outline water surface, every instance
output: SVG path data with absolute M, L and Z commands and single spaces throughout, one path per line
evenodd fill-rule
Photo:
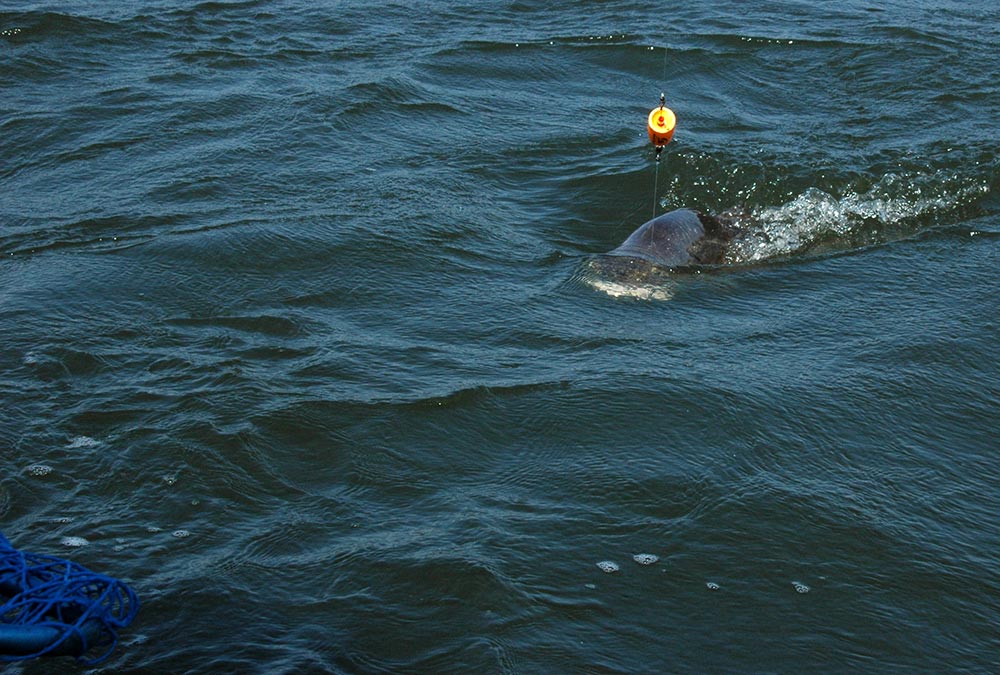
M 557 673 L 712 672 L 992 672 L 1000 644 L 1000 499 L 996 431 L 1000 422 L 998 139 L 1000 10 L 990 2 L 714 3 L 658 7 L 619 2 L 41 2 L 13 1 L 0 10 L 0 402 L 0 528 L 22 549 L 65 556 L 130 581 L 145 603 L 106 669 L 115 672 Z M 726 267 L 675 273 L 643 286 L 601 288 L 582 273 L 592 256 L 613 249 L 654 212 L 683 207 L 714 211 L 745 207 L 763 226 Z M 643 124 L 662 90 L 679 121 L 657 174 Z M 65 673 L 69 660 L 11 666 L 11 672 Z

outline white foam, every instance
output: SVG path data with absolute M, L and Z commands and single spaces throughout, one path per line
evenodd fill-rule
M 176 538 L 185 538 L 190 536 L 191 532 L 187 530 L 180 529 L 175 531 L 171 534 Z
M 718 583 L 712 582 L 707 582 L 706 584 L 706 588 L 711 591 L 716 591 L 720 590 L 720 586 Z
M 81 435 L 71 439 L 66 447 L 73 449 L 92 447 L 99 445 L 99 441 L 93 438 Z
M 596 566 L 602 571 L 608 574 L 618 572 L 620 568 L 617 564 L 611 561 L 601 561 L 596 563 Z
M 593 288 L 615 298 L 631 298 L 643 300 L 652 300 L 663 301 L 670 300 L 674 295 L 674 289 L 666 285 L 634 284 L 621 283 L 595 278 L 586 280 L 587 284 Z
M 793 587 L 796 592 L 802 594 L 807 593 L 811 590 L 809 586 L 801 582 L 797 581 L 792 581 L 791 583 Z
M 82 537 L 72 536 L 65 536 L 60 539 L 60 543 L 64 546 L 76 548 L 85 546 L 90 543 L 88 540 Z
M 844 192 L 839 198 L 815 187 L 806 190 L 791 201 L 779 206 L 756 209 L 752 215 L 762 228 L 734 242 L 727 261 L 733 263 L 750 263 L 791 254 L 826 236 L 860 239 L 872 243 L 881 235 L 877 232 L 879 227 L 897 228 L 907 221 L 949 211 L 980 197 L 990 191 L 987 184 L 970 182 L 956 175 L 945 172 L 883 175 L 871 188 Z
M 643 553 L 633 555 L 633 560 L 641 565 L 650 565 L 659 561 L 659 557 L 654 554 Z
M 54 470 L 50 466 L 42 464 L 35 464 L 27 466 L 25 470 L 28 475 L 40 477 L 48 475 Z

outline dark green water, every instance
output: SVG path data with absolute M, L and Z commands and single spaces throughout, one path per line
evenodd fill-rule
M 103 672 L 189 673 L 988 673 L 1000 665 L 1000 280 L 1000 140 L 1000 8 L 993 2 L 786 2 L 647 5 L 621 2 L 82 2 L 51 4 L 7 0 L 0 16 L 0 528 L 21 549 L 65 556 L 131 582 L 145 605 Z M 592 255 L 614 248 L 651 214 L 656 209 L 747 207 L 764 228 L 723 267 L 675 273 L 653 285 L 615 286 L 584 272 Z M 663 90 L 679 119 L 657 179 L 644 120 Z M 61 673 L 83 669 L 67 659 L 9 667 L 10 672 Z

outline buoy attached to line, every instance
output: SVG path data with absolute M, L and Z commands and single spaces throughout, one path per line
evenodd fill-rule
M 673 136 L 676 125 L 676 118 L 672 110 L 665 107 L 665 96 L 661 92 L 660 102 L 660 106 L 654 109 L 649 113 L 648 118 L 647 129 L 650 140 L 656 148 L 656 158 L 659 162 L 660 153 L 664 147 L 669 143 Z

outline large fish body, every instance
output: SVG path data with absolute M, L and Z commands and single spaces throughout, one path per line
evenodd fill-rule
M 703 264 L 718 264 L 724 260 L 726 245 L 735 234 L 733 228 L 716 217 L 704 215 L 690 209 L 678 209 L 659 216 L 647 222 L 634 231 L 620 246 L 606 254 L 607 256 L 637 258 L 665 268 Z
M 702 265 L 717 265 L 725 262 L 729 243 L 749 224 L 749 215 L 735 210 L 725 212 L 717 216 L 706 215 L 690 209 L 678 209 L 661 215 L 645 223 L 637 229 L 618 247 L 608 253 L 597 256 L 588 263 L 589 271 L 602 281 L 617 284 L 658 284 L 667 279 L 674 268 Z

